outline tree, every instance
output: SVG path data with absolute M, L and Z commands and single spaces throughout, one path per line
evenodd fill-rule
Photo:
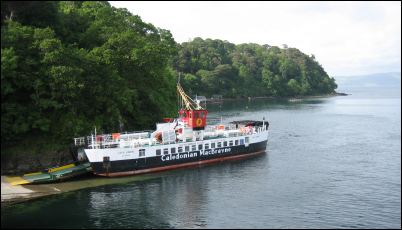
M 292 96 L 300 95 L 301 91 L 301 87 L 300 87 L 298 82 L 294 79 L 290 79 L 287 84 L 288 88 L 289 95 Z
M 8 19 L 12 21 L 16 21 L 21 23 L 21 24 L 34 26 L 39 27 L 48 27 L 46 26 L 54 27 L 58 20 L 58 16 L 57 12 L 58 6 L 58 2 L 52 1 L 5 1 L 1 3 L 1 11 L 2 17 L 1 15 L 2 24 L 3 26 L 4 20 Z
M 209 95 L 219 93 L 229 97 L 268 96 L 277 96 L 322 94 L 331 92 L 337 87 L 329 81 L 329 77 L 313 56 L 310 57 L 299 50 L 295 48 L 288 48 L 280 49 L 279 47 L 266 45 L 260 45 L 252 43 L 235 45 L 226 41 L 197 38 L 178 45 L 179 50 L 178 55 L 174 60 L 173 65 L 180 72 L 188 73 L 198 77 L 200 79 L 202 87 L 197 87 L 198 92 L 194 92 L 194 88 L 191 83 L 186 84 L 187 79 L 183 79 L 184 87 L 194 93 Z M 221 68 L 225 65 L 231 66 L 234 71 L 227 71 L 231 76 L 227 78 L 228 74 L 218 74 L 215 68 Z M 188 78 L 190 82 L 195 78 Z M 217 76 L 226 76 L 224 79 Z
M 118 131 L 121 121 L 127 129 L 153 128 L 154 122 L 164 117 L 175 113 L 176 94 L 175 90 L 176 74 L 171 68 L 172 58 L 177 52 L 176 43 L 168 30 L 157 28 L 151 24 L 143 22 L 138 16 L 133 15 L 124 9 L 115 9 L 106 2 L 49 2 L 45 3 L 33 2 L 23 6 L 14 3 L 6 4 L 2 3 L 2 31 L 1 35 L 2 63 L 2 148 L 18 145 L 34 136 L 43 139 L 54 138 L 57 145 L 64 146 L 74 137 L 89 134 L 94 126 L 105 132 Z M 50 22 L 51 17 L 58 19 Z M 32 12 L 24 12 L 29 8 Z

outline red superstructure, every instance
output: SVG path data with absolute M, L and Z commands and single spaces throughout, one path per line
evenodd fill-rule
M 186 94 L 178 82 L 177 86 L 177 90 L 181 103 L 181 108 L 179 111 L 179 117 L 187 127 L 193 128 L 193 130 L 204 130 L 206 125 L 206 119 L 208 112 L 208 111 L 200 106 L 199 101 L 195 102 Z
M 179 110 L 179 116 L 182 120 L 188 127 L 192 127 L 195 130 L 202 130 L 205 128 L 206 124 L 206 119 L 208 112 L 208 111 L 204 109 L 196 110 L 190 110 L 183 109 Z

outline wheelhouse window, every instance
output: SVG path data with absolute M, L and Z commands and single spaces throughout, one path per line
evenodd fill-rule
M 239 143 L 239 141 L 237 140 L 235 140 L 235 145 L 238 145 Z
M 233 140 L 232 140 L 230 141 L 229 142 L 229 146 L 233 146 Z
M 168 155 L 169 153 L 168 152 L 168 148 L 165 148 L 163 151 L 164 155 Z
M 245 137 L 245 143 L 249 143 L 249 137 Z
M 192 151 L 196 151 L 196 145 L 192 145 Z
M 171 152 L 173 155 L 176 151 L 176 148 L 174 147 L 172 149 L 171 147 Z
M 224 147 L 228 146 L 227 145 L 227 141 L 224 141 L 223 144 Z
M 190 150 L 190 146 L 185 146 L 185 152 L 189 152 Z
M 215 148 L 215 143 L 211 143 L 211 148 Z
M 244 145 L 244 139 L 240 139 L 240 145 Z
M 207 142 L 205 145 L 205 149 L 209 149 L 209 144 Z
M 221 142 L 217 142 L 217 146 L 218 148 L 222 147 L 221 144 Z
M 199 145 L 198 146 L 198 150 L 202 150 L 203 149 L 203 145 L 201 144 Z
M 184 152 L 183 151 L 183 147 L 178 147 L 178 153 Z
M 145 155 L 145 149 L 140 149 L 139 151 L 139 155 L 140 157 L 144 157 Z

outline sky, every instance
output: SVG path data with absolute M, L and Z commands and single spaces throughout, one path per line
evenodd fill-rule
M 110 1 L 111 5 L 118 8 L 127 8 L 132 14 L 140 16 L 142 20 L 157 27 L 169 30 L 177 43 L 186 42 L 196 37 L 226 40 L 234 44 L 249 43 L 266 44 L 282 47 L 283 43 L 290 47 L 296 48 L 308 55 L 314 54 L 316 59 L 330 76 L 346 76 L 388 72 L 401 72 L 401 2 L 268 2 L 210 1 L 202 2 L 164 1 L 160 2 L 156 1 Z

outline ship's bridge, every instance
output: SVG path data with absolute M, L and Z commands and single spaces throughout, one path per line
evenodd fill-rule
M 187 127 L 193 128 L 193 130 L 201 130 L 205 129 L 206 124 L 206 120 L 208 112 L 208 111 L 203 109 L 197 110 L 190 110 L 183 109 L 179 110 L 179 117 L 183 122 L 183 123 L 187 125 Z
M 199 102 L 194 102 L 184 91 L 180 84 L 178 82 L 177 87 L 177 89 L 178 95 L 181 100 L 180 99 L 181 104 L 181 108 L 179 111 L 179 119 L 181 119 L 186 126 L 193 129 L 194 130 L 204 130 L 207 124 L 206 125 L 206 120 L 208 112 L 208 111 L 200 106 Z

